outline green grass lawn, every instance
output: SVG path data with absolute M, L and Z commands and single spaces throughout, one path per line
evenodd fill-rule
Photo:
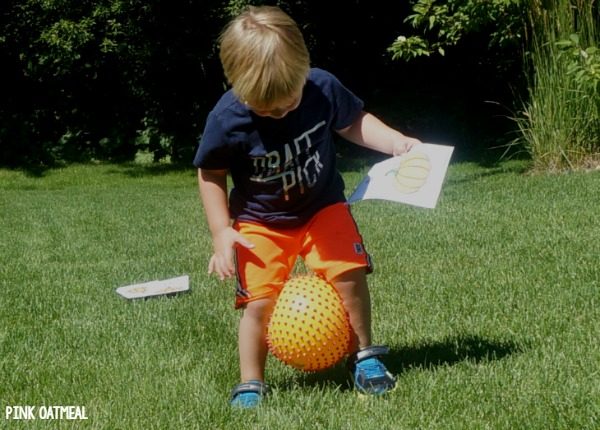
M 229 390 L 238 380 L 236 341 L 239 313 L 233 310 L 233 282 L 221 283 L 205 274 L 211 247 L 193 170 L 147 165 L 88 165 L 49 170 L 39 175 L 0 169 L 0 428 L 189 429 L 595 429 L 600 428 L 600 172 L 545 176 L 525 174 L 526 162 L 510 161 L 489 168 L 470 163 L 452 164 L 437 209 L 429 210 L 377 201 L 357 202 L 353 210 L 377 270 L 369 277 L 373 300 L 375 341 L 392 347 L 386 363 L 398 376 L 399 388 L 385 398 L 362 399 L 352 391 L 343 365 L 318 374 L 302 374 L 268 357 L 268 380 L 275 392 L 258 411 L 232 412 L 228 405 Z M 130 302 L 114 293 L 120 285 L 190 274 L 191 293 L 174 297 Z M 87 421 L 21 421 L 5 419 L 6 405 L 85 405 Z M 344 173 L 349 192 L 366 171 L 366 166 Z

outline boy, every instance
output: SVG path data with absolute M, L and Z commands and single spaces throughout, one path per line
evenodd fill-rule
M 310 269 L 334 285 L 341 297 L 348 314 L 354 337 L 349 363 L 356 389 L 364 393 L 381 394 L 395 387 L 395 379 L 377 357 L 387 352 L 387 348 L 371 344 L 370 298 L 366 280 L 370 262 L 344 196 L 344 184 L 335 167 L 336 157 L 333 132 L 354 143 L 391 155 L 399 155 L 420 142 L 388 127 L 373 116 L 363 111 L 363 102 L 343 86 L 334 76 L 323 70 L 310 68 L 308 52 L 297 24 L 278 7 L 250 7 L 229 23 L 220 38 L 220 56 L 225 75 L 233 88 L 223 95 L 209 115 L 194 162 L 198 170 L 199 188 L 213 242 L 214 251 L 207 269 L 222 279 L 237 277 L 236 308 L 243 308 L 238 334 L 241 381 L 232 391 L 231 406 L 249 408 L 257 406 L 269 389 L 263 381 L 267 354 L 266 327 L 278 294 L 288 277 L 299 255 Z M 227 201 L 227 173 L 232 175 L 233 187 Z

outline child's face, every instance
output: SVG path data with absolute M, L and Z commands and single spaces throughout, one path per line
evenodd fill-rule
M 290 97 L 285 99 L 270 106 L 262 107 L 256 107 L 252 106 L 247 103 L 245 104 L 257 115 L 263 117 L 270 117 L 276 119 L 280 119 L 286 116 L 290 112 L 296 109 L 299 105 L 301 101 L 302 95 L 302 91 Z

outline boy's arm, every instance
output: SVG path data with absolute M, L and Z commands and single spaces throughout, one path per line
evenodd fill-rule
M 372 114 L 363 111 L 351 125 L 336 132 L 345 139 L 357 144 L 377 151 L 395 156 L 400 155 L 408 151 L 415 145 L 421 143 L 420 140 L 406 136 L 394 129 L 384 123 Z
M 207 219 L 208 224 L 212 237 L 214 252 L 209 261 L 208 274 L 215 272 L 221 280 L 235 275 L 235 270 L 233 256 L 233 248 L 237 243 L 250 249 L 254 245 L 231 227 L 227 199 L 227 170 L 210 170 L 198 169 L 198 180 L 200 193 Z

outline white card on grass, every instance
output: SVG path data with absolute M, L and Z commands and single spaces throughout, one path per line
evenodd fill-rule
M 152 296 L 169 295 L 179 293 L 189 290 L 189 278 L 188 274 L 183 276 L 162 280 L 158 280 L 142 283 L 134 284 L 117 288 L 116 292 L 127 299 L 134 299 L 152 297 Z

